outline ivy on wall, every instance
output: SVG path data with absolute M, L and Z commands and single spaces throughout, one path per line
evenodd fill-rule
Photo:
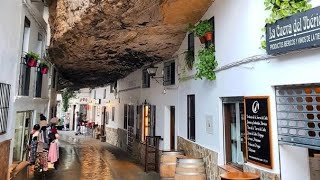
M 271 11 L 270 16 L 266 18 L 265 22 L 267 23 L 265 24 L 270 24 L 274 23 L 278 20 L 292 15 L 297 13 L 302 12 L 309 10 L 312 6 L 308 1 L 308 0 L 264 0 L 265 10 Z M 264 27 L 262 30 L 263 32 L 261 46 L 262 48 L 266 49 L 266 45 L 265 34 L 266 30 Z
M 197 71 L 195 77 L 197 79 L 201 79 L 206 78 L 207 80 L 211 80 L 211 81 L 216 79 L 215 71 L 214 71 L 218 65 L 218 64 L 215 57 L 215 50 L 213 45 L 211 45 L 207 48 L 201 49 L 198 51 L 198 56 L 199 60 L 196 64 L 196 69 Z
M 69 103 L 70 99 L 76 96 L 76 93 L 75 95 L 74 91 L 71 90 L 66 88 L 67 89 L 62 90 L 62 99 L 63 107 L 63 111 L 66 112 L 68 111 Z

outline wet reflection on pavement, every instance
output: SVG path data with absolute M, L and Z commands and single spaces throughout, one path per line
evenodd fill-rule
M 103 160 L 104 152 L 99 151 L 94 147 L 87 144 L 80 144 L 61 141 L 60 144 L 60 160 L 56 170 L 50 170 L 44 174 L 36 173 L 32 180 L 36 180 L 44 179 L 49 180 L 84 180 L 88 179 L 95 180 L 112 180 L 114 179 L 109 167 L 108 163 Z

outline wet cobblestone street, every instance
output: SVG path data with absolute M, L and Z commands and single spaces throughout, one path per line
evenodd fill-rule
M 43 179 L 50 180 L 88 180 L 86 179 L 95 180 L 127 180 L 150 179 L 158 179 L 156 178 L 148 178 L 141 167 L 136 164 L 130 159 L 126 153 L 117 148 L 89 137 L 79 136 L 72 136 L 62 135 L 60 143 L 60 161 L 56 170 L 50 170 L 45 173 L 44 177 L 40 174 L 36 174 L 33 178 L 33 180 Z

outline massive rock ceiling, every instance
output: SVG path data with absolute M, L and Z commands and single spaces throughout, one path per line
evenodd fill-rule
M 52 60 L 57 66 L 64 80 L 60 82 L 62 86 L 87 87 L 105 85 L 125 76 L 146 64 L 162 61 L 171 58 L 173 54 L 179 47 L 185 36 L 187 24 L 196 22 L 202 17 L 213 0 L 51 0 L 49 8 L 50 16 L 49 21 L 51 29 L 51 45 L 49 49 L 49 53 Z

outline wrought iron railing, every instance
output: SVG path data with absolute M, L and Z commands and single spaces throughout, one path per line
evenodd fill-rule
M 0 83 L 0 134 L 2 134 L 6 133 L 7 128 L 8 116 L 9 107 L 10 97 L 10 88 L 11 86 L 7 84 Z
M 27 59 L 26 57 L 22 57 L 20 62 L 20 66 L 19 83 L 19 89 L 18 94 L 21 96 L 29 96 L 30 81 L 31 69 L 27 64 Z

